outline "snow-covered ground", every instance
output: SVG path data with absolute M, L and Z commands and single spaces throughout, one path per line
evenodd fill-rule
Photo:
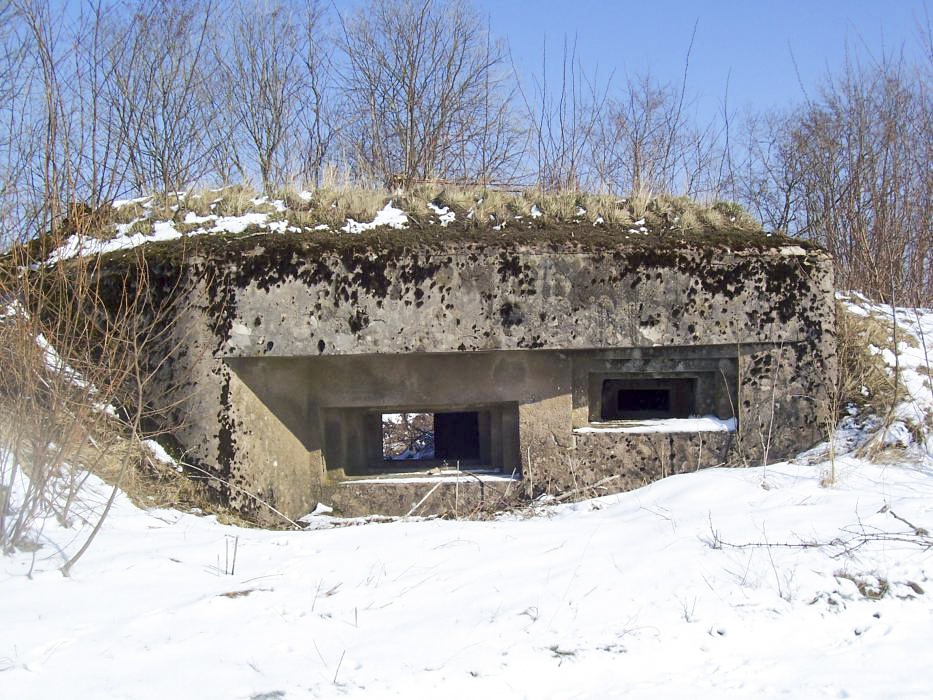
M 33 560 L 28 552 L 2 558 L 0 685 L 8 698 L 323 698 L 446 698 L 765 697 L 931 697 L 933 691 L 933 553 L 930 540 L 902 522 L 933 529 L 933 460 L 879 466 L 844 458 L 837 463 L 838 482 L 829 488 L 819 485 L 826 465 L 783 464 L 751 469 L 717 469 L 671 477 L 636 491 L 565 506 L 541 507 L 535 516 L 480 522 L 430 520 L 375 523 L 298 532 L 249 530 L 220 525 L 215 519 L 170 511 L 141 511 L 121 497 L 100 536 L 69 578 L 61 577 L 59 547 L 73 552 L 80 534 L 48 522 L 31 581 L 25 575 Z M 100 487 L 96 508 L 106 499 Z
M 849 455 L 836 458 L 834 483 L 826 484 L 830 467 L 818 449 L 791 462 L 749 469 L 712 469 L 674 476 L 635 491 L 574 504 L 548 505 L 487 521 L 407 520 L 368 522 L 312 515 L 307 531 L 274 532 L 221 525 L 215 518 L 164 510 L 141 510 L 120 495 L 94 544 L 67 579 L 58 572 L 65 556 L 74 552 L 88 531 L 45 520 L 38 550 L 0 557 L 0 696 L 7 698 L 761 698 L 933 698 L 933 442 L 906 430 L 902 445 L 876 465 Z M 919 379 L 925 360 L 913 350 L 907 361 L 911 396 L 897 416 L 909 424 L 912 410 L 928 413 L 929 386 Z M 87 520 L 102 509 L 109 489 L 95 480 L 84 494 Z M 933 313 L 899 320 L 911 332 L 933 327 Z M 852 423 L 840 435 L 840 450 L 863 440 Z

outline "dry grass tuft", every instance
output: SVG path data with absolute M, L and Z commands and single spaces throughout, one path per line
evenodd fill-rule
M 862 411 L 882 415 L 891 407 L 905 398 L 907 391 L 901 382 L 896 382 L 892 371 L 880 354 L 885 350 L 895 352 L 891 319 L 875 315 L 865 316 L 851 313 L 842 302 L 837 302 L 836 313 L 838 367 L 837 389 L 839 396 L 839 409 L 845 411 L 850 404 Z M 898 342 L 909 342 L 914 339 L 905 334 L 898 334 Z
M 158 195 L 110 209 L 108 220 L 94 219 L 96 237 L 110 237 L 116 233 L 116 224 L 132 224 L 129 233 L 151 233 L 153 221 L 170 220 L 180 231 L 188 211 L 197 215 L 240 216 L 252 212 L 268 213 L 270 220 L 287 219 L 290 224 L 309 231 L 324 224 L 335 230 L 345 225 L 348 219 L 369 223 L 389 203 L 405 211 L 416 225 L 430 225 L 437 217 L 430 205 L 451 207 L 459 224 L 481 229 L 509 227 L 539 227 L 562 224 L 585 224 L 628 230 L 686 234 L 722 231 L 759 232 L 762 226 L 737 204 L 728 202 L 698 203 L 687 198 L 643 192 L 627 197 L 572 191 L 553 193 L 531 188 L 516 191 L 443 184 L 417 184 L 406 190 L 390 191 L 380 186 L 333 175 L 316 188 L 283 188 L 267 198 L 248 185 L 233 185 L 222 188 Z M 284 213 L 277 205 L 278 201 L 284 204 Z

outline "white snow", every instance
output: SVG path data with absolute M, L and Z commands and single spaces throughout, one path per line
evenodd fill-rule
M 269 200 L 268 196 L 262 195 L 250 200 L 252 204 L 257 206 L 266 205 L 273 207 L 274 210 L 280 213 L 287 211 L 287 206 L 285 205 L 284 200 Z
M 533 204 L 531 208 L 530 213 L 533 219 L 539 218 L 543 215 L 543 211 L 539 208 L 537 204 Z
M 673 433 L 696 432 L 734 432 L 736 428 L 736 422 L 735 418 L 723 419 L 711 415 L 699 417 L 639 420 L 604 423 L 592 423 L 591 425 L 573 429 L 575 433 Z
M 428 202 L 428 207 L 439 217 L 439 221 L 442 227 L 447 227 L 448 225 L 456 220 L 456 215 L 448 206 L 440 207 L 431 202 Z
M 922 426 L 929 415 L 933 415 L 933 378 L 929 373 L 933 366 L 933 309 L 907 309 L 898 307 L 896 311 L 898 341 L 897 345 L 898 351 L 897 361 L 900 381 L 907 390 L 907 398 L 894 409 L 894 417 L 906 423 Z M 872 303 L 856 294 L 838 296 L 850 312 L 865 316 L 872 316 L 890 327 L 895 317 L 890 305 Z M 881 349 L 870 345 L 868 351 L 880 355 L 891 368 L 895 363 L 894 353 L 888 348 Z M 933 450 L 933 435 L 928 435 L 927 442 Z M 905 342 L 907 333 L 914 339 L 912 343 Z M 901 441 L 892 435 L 891 439 L 897 442 Z
M 782 256 L 806 256 L 806 250 L 799 246 L 782 246 L 779 251 Z
M 54 346 L 47 340 L 43 334 L 39 334 L 35 338 L 36 343 L 43 352 L 43 360 L 46 367 L 53 373 L 60 374 L 70 383 L 79 388 L 84 389 L 88 387 L 88 383 L 84 380 L 80 373 L 70 366 L 60 355 Z
M 380 226 L 387 226 L 397 229 L 402 229 L 407 227 L 408 218 L 404 211 L 393 206 L 391 200 L 384 208 L 377 213 L 373 221 L 368 223 L 364 223 L 358 222 L 351 218 L 347 218 L 347 223 L 340 229 L 347 233 L 360 233 L 364 231 L 374 229 Z
M 194 224 L 205 223 L 209 221 L 213 221 L 218 219 L 218 216 L 213 214 L 205 216 L 200 216 L 190 211 L 187 212 L 183 221 L 186 224 Z
M 391 475 L 370 479 L 355 479 L 351 481 L 341 482 L 347 484 L 379 484 L 388 486 L 404 484 L 424 483 L 429 484 L 458 482 L 463 483 L 468 483 L 472 481 L 494 482 L 507 481 L 517 481 L 517 476 L 496 471 L 473 470 L 467 471 L 461 471 L 454 469 L 432 469 L 432 473 L 416 474 L 409 476 Z
M 177 463 L 156 440 L 143 440 L 145 446 L 149 449 L 152 456 L 158 461 L 181 472 L 181 468 Z
M 825 465 L 777 464 L 764 469 L 713 469 L 671 477 L 629 493 L 567 505 L 539 507 L 534 517 L 510 516 L 491 521 L 400 520 L 382 524 L 313 516 L 315 524 L 356 525 L 298 533 L 240 529 L 203 517 L 162 510 L 141 511 L 120 496 L 99 537 L 67 580 L 58 571 L 63 551 L 73 552 L 85 534 L 46 522 L 31 581 L 32 553 L 22 552 L 0 559 L 1 674 L 4 697 L 422 698 L 624 698 L 929 697 L 933 690 L 933 669 L 926 661 L 933 650 L 933 551 L 898 517 L 928 529 L 933 523 L 933 463 L 927 458 L 883 467 L 848 458 L 837 460 L 838 484 L 827 489 L 819 484 Z M 95 482 L 85 515 L 100 511 L 107 493 Z M 871 586 L 888 591 L 877 602 L 860 594 L 856 581 L 870 594 Z
M 152 195 L 148 195 L 129 199 L 118 199 L 113 201 L 112 206 L 115 210 L 124 207 L 135 204 L 139 204 L 144 205 L 150 202 L 152 199 Z
M 117 235 L 108 240 L 104 240 L 75 234 L 71 236 L 47 258 L 47 263 L 54 263 L 80 255 L 97 255 L 125 249 L 130 249 L 147 243 L 174 240 L 186 235 L 190 236 L 220 233 L 241 233 L 250 226 L 263 226 L 274 229 L 279 222 L 268 222 L 269 214 L 252 212 L 239 216 L 217 216 L 198 217 L 189 211 L 186 215 L 185 222 L 194 224 L 214 220 L 214 226 L 192 230 L 184 234 L 176 229 L 173 221 L 154 221 L 151 234 L 138 233 L 128 234 L 133 222 L 118 228 Z M 197 220 L 188 221 L 189 216 Z M 282 225 L 288 225 L 283 220 Z

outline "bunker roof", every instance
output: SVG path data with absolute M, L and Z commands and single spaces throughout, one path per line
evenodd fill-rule
M 545 195 L 525 192 L 519 195 L 445 196 L 425 197 L 376 195 L 369 201 L 335 198 L 321 192 L 286 195 L 281 199 L 245 196 L 242 189 L 227 189 L 193 193 L 176 193 L 171 197 L 146 197 L 120 202 L 97 211 L 77 208 L 65 225 L 76 231 L 56 247 L 42 237 L 30 243 L 37 258 L 55 262 L 79 255 L 104 254 L 111 263 L 138 257 L 128 251 L 144 246 L 145 257 L 152 262 L 173 265 L 193 257 L 220 262 L 246 255 L 265 254 L 280 260 L 326 254 L 396 253 L 415 250 L 442 254 L 456 249 L 578 253 L 632 251 L 642 257 L 654 250 L 668 254 L 689 249 L 707 255 L 740 251 L 747 255 L 795 247 L 797 254 L 820 251 L 814 243 L 765 230 L 737 204 L 720 202 L 705 207 L 684 198 L 661 198 L 638 204 L 627 199 L 592 195 Z M 81 216 L 91 218 L 91 224 L 77 225 Z

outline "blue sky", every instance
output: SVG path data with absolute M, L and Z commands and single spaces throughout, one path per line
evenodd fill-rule
M 717 109 L 729 80 L 729 110 L 786 106 L 804 99 L 801 84 L 810 92 L 827 69 L 835 70 L 844 62 L 846 46 L 853 57 L 864 59 L 903 50 L 907 56 L 918 60 L 922 53 L 917 36 L 917 22 L 933 21 L 933 5 L 926 0 L 649 0 L 638 2 L 599 0 L 541 0 L 533 3 L 514 0 L 476 0 L 476 7 L 490 18 L 493 33 L 508 40 L 516 63 L 523 72 L 540 69 L 543 42 L 546 35 L 550 53 L 557 55 L 565 35 L 577 41 L 577 49 L 590 71 L 598 64 L 602 77 L 614 73 L 617 80 L 648 70 L 663 81 L 679 83 L 694 24 L 698 24 L 689 68 L 689 89 L 701 95 L 700 109 Z

